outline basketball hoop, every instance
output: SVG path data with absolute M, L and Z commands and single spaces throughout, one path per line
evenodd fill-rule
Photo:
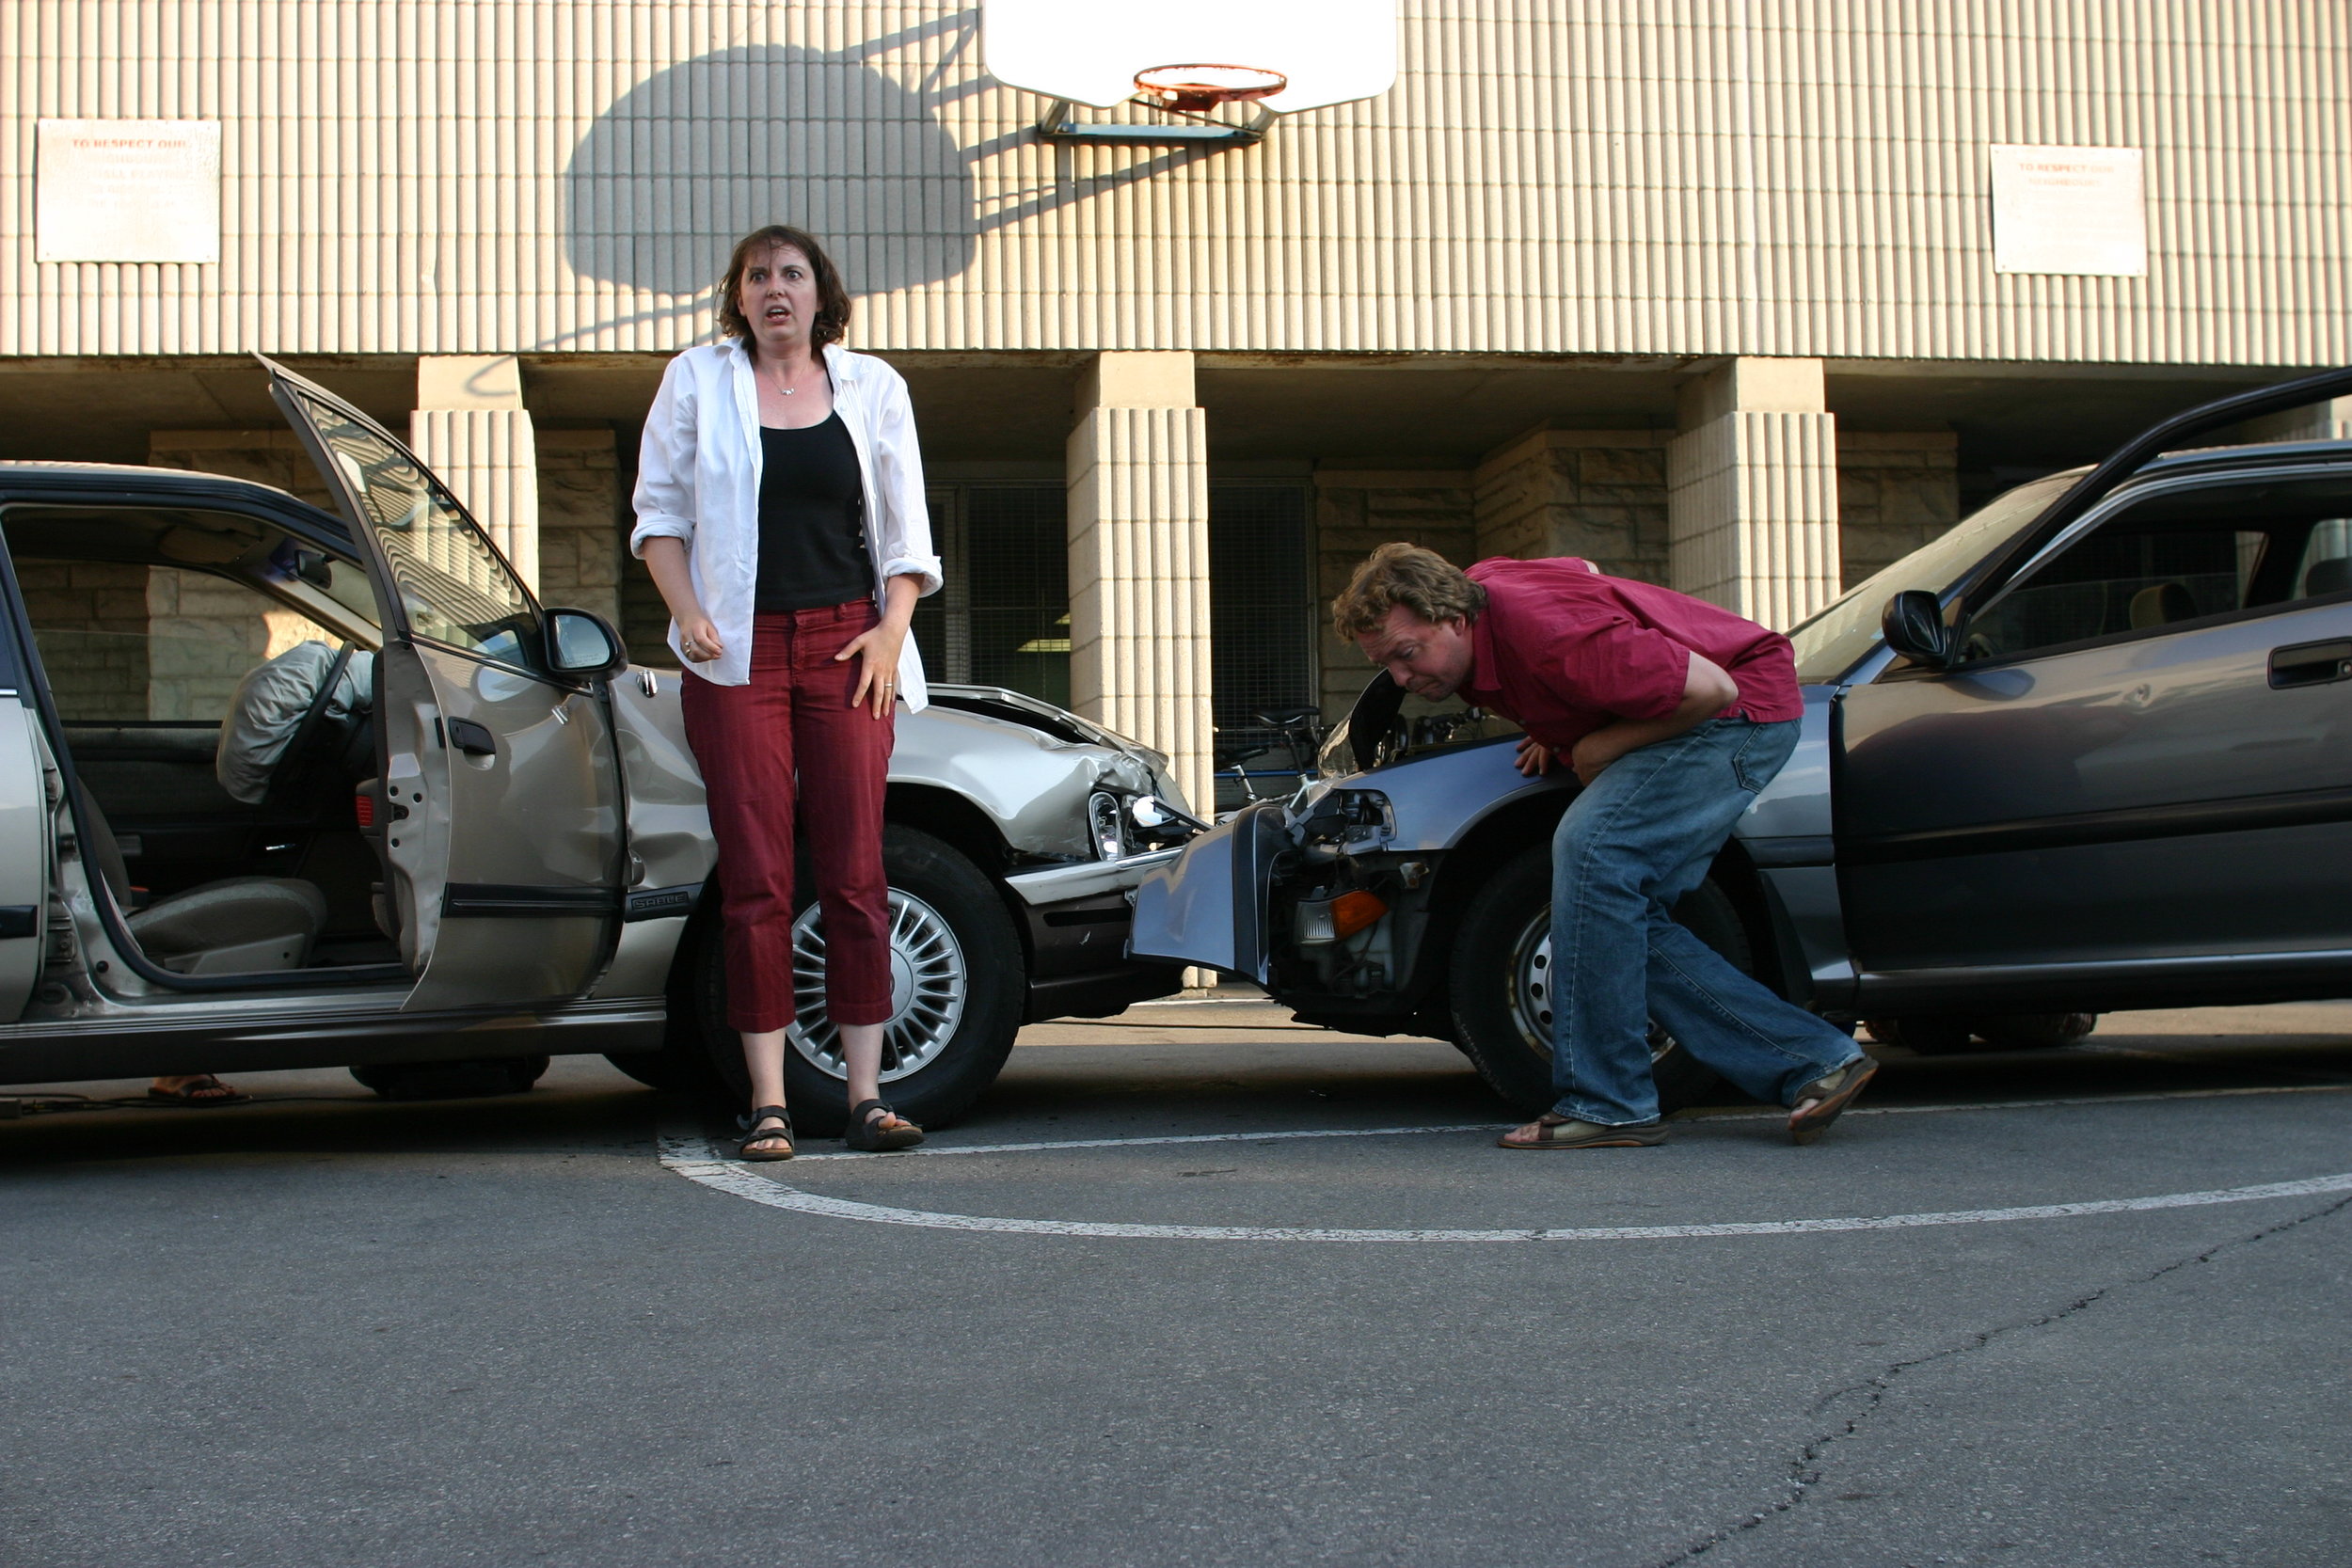
M 1137 89 L 1166 110 L 1203 112 L 1223 103 L 1256 102 L 1281 91 L 1288 84 L 1288 78 L 1279 72 L 1254 67 L 1210 64 L 1183 64 L 1155 67 L 1137 72 L 1133 79 Z

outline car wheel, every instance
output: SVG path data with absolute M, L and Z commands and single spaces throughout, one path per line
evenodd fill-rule
M 993 885 L 969 859 L 943 841 L 919 831 L 891 825 L 884 831 L 883 858 L 890 896 L 894 1015 L 885 1026 L 881 1091 L 897 1111 L 925 1127 L 944 1125 L 968 1107 L 999 1073 L 1020 1024 L 1026 973 L 1017 931 Z M 846 1123 L 848 1105 L 839 1036 L 825 1011 L 822 928 L 812 891 L 803 878 L 794 929 L 796 1022 L 787 1036 L 786 1087 L 797 1128 L 812 1136 L 835 1136 Z M 675 1049 L 660 1053 L 668 1060 L 650 1076 L 636 1057 L 615 1063 L 644 1081 L 672 1078 L 655 1086 L 698 1088 L 715 1083 L 739 1103 L 750 1093 L 738 1037 L 725 1022 L 725 968 L 720 922 L 713 911 L 691 921 L 679 961 L 684 984 L 674 990 L 674 1011 L 682 1000 L 695 1022 L 699 1061 Z
M 1971 1021 L 1943 1015 L 1907 1015 L 1899 1017 L 1867 1019 L 1864 1024 L 1873 1038 L 1880 1042 L 1907 1049 L 1923 1055 L 1951 1054 L 1979 1049 L 1973 1037 L 1974 1028 Z
M 376 1064 L 352 1067 L 348 1069 L 356 1080 L 386 1099 L 405 1101 L 457 1099 L 504 1095 L 529 1091 L 548 1069 L 551 1059 L 545 1054 L 527 1057 L 418 1063 Z
M 1549 938 L 1551 863 L 1548 846 L 1527 851 L 1494 874 L 1472 898 L 1456 934 L 1449 979 L 1456 1041 L 1491 1088 L 1518 1112 L 1536 1116 L 1559 1099 L 1551 1079 Z M 1716 1073 L 1698 1062 L 1663 1032 L 1652 1027 L 1652 1072 L 1663 1113 L 1716 1100 L 1731 1092 Z M 1752 972 L 1752 953 L 1743 928 L 1727 895 L 1710 878 L 1678 906 L 1674 917 L 1743 973 Z

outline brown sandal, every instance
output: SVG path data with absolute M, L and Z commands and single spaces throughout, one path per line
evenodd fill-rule
M 1651 1147 L 1663 1143 L 1665 1132 L 1661 1120 L 1614 1126 L 1583 1121 L 1547 1112 L 1534 1121 L 1511 1130 L 1498 1140 L 1498 1147 L 1515 1149 L 1552 1149 Z

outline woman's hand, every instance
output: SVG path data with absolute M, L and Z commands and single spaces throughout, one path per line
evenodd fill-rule
M 858 682 L 849 705 L 851 708 L 868 705 L 877 720 L 888 713 L 897 699 L 897 677 L 900 652 L 907 634 L 905 626 L 895 626 L 885 619 L 847 644 L 834 657 L 837 662 L 857 656 L 863 658 Z
M 706 614 L 696 611 L 676 617 L 681 653 L 688 660 L 698 663 L 715 659 L 723 652 L 723 643 L 714 625 Z
M 1515 766 L 1519 772 L 1528 777 L 1538 777 L 1549 771 L 1556 759 L 1553 750 L 1531 736 L 1522 736 L 1518 743 Z

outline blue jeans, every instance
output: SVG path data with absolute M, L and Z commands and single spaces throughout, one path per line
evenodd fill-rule
M 1653 1019 L 1697 1059 L 1759 1101 L 1788 1104 L 1800 1087 L 1862 1056 L 1849 1036 L 1742 974 L 1669 916 L 1674 907 L 1702 881 L 1736 820 L 1790 757 L 1800 723 L 1724 718 L 1629 753 L 1602 771 L 1570 804 L 1553 839 L 1551 988 L 1558 1115 L 1612 1126 L 1653 1120 L 1661 1114 L 1651 1075 L 1646 1026 Z

